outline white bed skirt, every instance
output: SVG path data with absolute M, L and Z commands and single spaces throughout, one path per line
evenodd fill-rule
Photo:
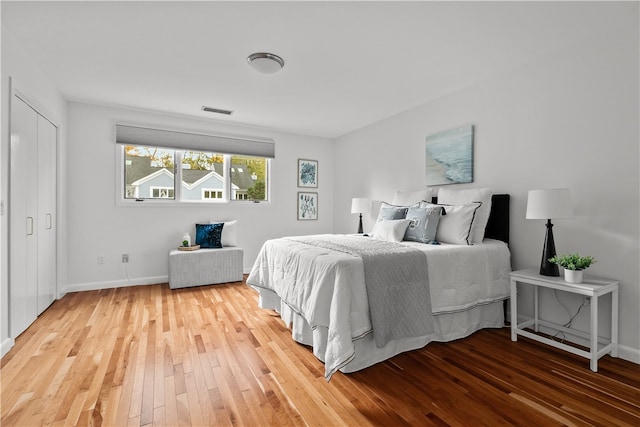
M 347 363 L 340 367 L 341 372 L 348 373 L 360 370 L 390 358 L 400 353 L 421 348 L 431 342 L 447 342 L 466 337 L 478 330 L 486 328 L 504 328 L 503 300 L 486 304 L 478 305 L 463 311 L 434 314 L 435 330 L 433 334 L 424 336 L 391 341 L 383 348 L 377 348 L 371 333 L 354 341 L 355 349 L 355 356 Z M 278 312 L 285 323 L 292 330 L 292 337 L 295 341 L 312 347 L 314 355 L 323 362 L 326 348 L 328 328 L 319 326 L 312 330 L 304 317 L 294 311 L 287 305 L 272 291 L 263 288 L 257 290 L 259 294 L 259 307 L 267 309 L 272 309 Z

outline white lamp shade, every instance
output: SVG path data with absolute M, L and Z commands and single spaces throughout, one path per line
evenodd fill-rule
M 371 203 L 369 199 L 365 198 L 353 198 L 352 201 L 351 209 L 351 213 L 370 213 L 371 209 Z
M 541 189 L 537 190 L 530 190 L 528 193 L 526 216 L 527 219 L 542 219 L 569 218 L 573 216 L 573 211 L 569 189 Z

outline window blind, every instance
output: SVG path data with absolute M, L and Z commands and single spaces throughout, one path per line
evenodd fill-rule
M 267 139 L 262 140 L 237 137 L 221 136 L 176 131 L 162 130 L 137 126 L 116 124 L 116 143 L 126 145 L 137 145 L 196 151 L 203 151 L 224 154 L 244 155 L 269 158 L 275 158 L 275 144 L 273 140 Z

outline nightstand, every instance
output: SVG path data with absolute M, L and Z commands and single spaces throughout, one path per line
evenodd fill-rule
M 517 336 L 520 335 L 552 346 L 589 359 L 592 372 L 597 372 L 597 365 L 598 359 L 609 352 L 613 357 L 617 357 L 618 345 L 618 281 L 585 275 L 583 283 L 575 284 L 564 281 L 562 277 L 541 276 L 535 269 L 525 269 L 511 272 L 511 341 L 517 341 Z M 562 326 L 554 323 L 539 319 L 538 306 L 539 287 L 542 287 L 582 295 L 590 298 L 590 330 L 589 334 Z M 534 287 L 534 318 L 525 321 L 518 324 L 517 313 L 517 283 L 530 285 Z M 589 352 L 557 341 L 538 334 L 540 325 L 565 332 L 590 340 Z M 598 337 L 598 297 L 611 293 L 611 341 Z M 533 326 L 534 332 L 524 329 Z

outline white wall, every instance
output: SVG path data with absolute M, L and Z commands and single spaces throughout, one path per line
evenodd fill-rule
M 138 284 L 166 282 L 168 271 L 168 251 L 180 244 L 184 232 L 189 231 L 194 238 L 195 223 L 216 220 L 238 219 L 238 243 L 244 250 L 244 271 L 249 271 L 263 242 L 270 238 L 288 235 L 327 233 L 333 231 L 333 169 L 332 164 L 333 146 L 330 140 L 229 125 L 213 121 L 197 120 L 179 116 L 70 102 L 68 106 L 68 221 L 70 225 L 68 233 L 68 280 L 62 291 L 67 291 Z M 176 129 L 273 138 L 276 144 L 276 158 L 272 161 L 271 188 L 271 204 L 151 206 L 147 205 L 116 206 L 114 125 L 118 122 L 129 122 Z M 308 191 L 318 192 L 319 212 L 317 221 L 297 221 L 297 191 L 297 163 L 298 158 L 314 159 L 319 161 L 319 187 Z M 126 272 L 121 260 L 122 253 L 128 253 L 130 257 Z M 104 256 L 105 264 L 97 264 L 98 256 Z
M 455 188 L 491 187 L 497 192 L 511 194 L 511 244 L 513 269 L 539 266 L 545 232 L 544 221 L 525 220 L 526 198 L 528 189 L 566 187 L 571 189 L 576 215 L 574 219 L 553 221 L 557 252 L 578 252 L 595 256 L 598 261 L 587 273 L 620 279 L 620 339 L 622 356 L 640 363 L 639 198 L 639 54 L 637 6 L 629 5 L 635 12 L 626 27 L 612 30 L 599 38 L 543 58 L 527 66 L 478 85 L 465 89 L 339 138 L 335 145 L 335 232 L 353 232 L 356 218 L 348 213 L 352 196 L 391 201 L 395 190 L 417 189 L 425 185 L 424 147 L 426 135 L 466 124 L 475 124 L 475 182 Z M 564 324 L 569 316 L 550 293 L 542 298 L 541 315 Z M 601 307 L 600 323 L 606 332 L 610 328 L 608 302 Z M 573 325 L 582 330 L 588 330 L 588 310 L 583 310 Z M 573 313 L 583 300 L 563 295 L 562 299 Z M 530 311 L 531 293 L 523 291 L 522 309 Z
M 65 144 L 66 103 L 53 82 L 43 73 L 38 65 L 24 50 L 6 28 L 2 27 L 1 41 L 2 47 L 1 95 L 2 127 L 2 142 L 0 154 L 1 164 L 1 199 L 4 204 L 4 212 L 1 217 L 0 230 L 0 333 L 1 354 L 5 354 L 13 343 L 8 334 L 9 309 L 8 302 L 8 213 L 9 152 L 10 142 L 9 116 L 11 92 L 10 79 L 40 108 L 41 112 L 60 126 L 59 151 L 64 154 Z M 64 246 L 64 185 L 64 156 L 60 156 L 59 169 L 58 219 L 57 223 L 60 236 L 58 243 L 59 252 L 63 252 Z M 58 263 L 58 281 L 64 281 L 65 275 L 63 263 Z

